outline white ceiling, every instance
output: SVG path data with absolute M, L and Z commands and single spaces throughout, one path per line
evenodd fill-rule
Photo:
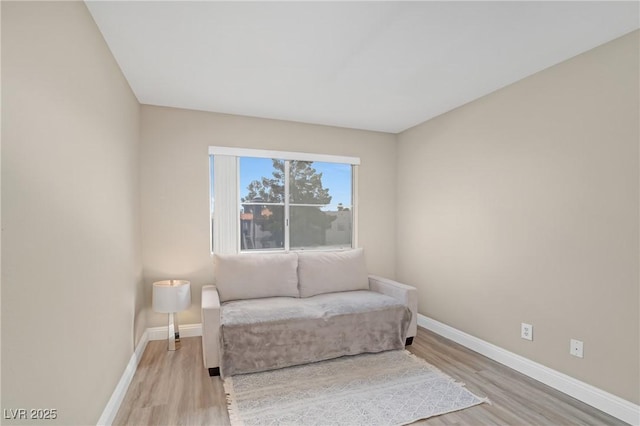
M 274 2 L 88 1 L 87 5 L 140 103 L 397 133 L 640 27 L 639 2 Z

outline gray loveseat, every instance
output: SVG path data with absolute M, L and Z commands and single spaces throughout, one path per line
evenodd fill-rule
M 390 280 L 367 274 L 362 249 L 334 252 L 270 253 L 215 256 L 215 286 L 204 286 L 202 290 L 202 337 L 204 361 L 210 375 L 226 376 L 274 369 L 362 353 L 372 353 L 402 348 L 411 342 L 417 331 L 417 293 L 415 288 Z

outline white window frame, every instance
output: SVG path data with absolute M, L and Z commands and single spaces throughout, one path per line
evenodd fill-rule
M 240 190 L 239 161 L 241 157 L 252 157 L 296 161 L 321 162 L 347 164 L 352 165 L 352 247 L 357 247 L 358 233 L 357 207 L 358 201 L 358 167 L 360 163 L 360 157 L 355 157 L 308 153 L 214 146 L 208 146 L 208 159 L 212 154 L 214 158 L 214 198 L 226 199 L 228 204 L 234 198 L 232 210 L 226 212 L 214 207 L 213 216 L 214 229 L 210 229 L 210 254 L 217 253 L 272 253 L 276 250 L 260 250 L 240 251 L 240 223 L 239 198 Z M 290 231 L 289 222 L 289 209 L 285 208 L 285 225 L 284 229 L 285 249 L 276 252 L 282 252 L 299 251 L 290 249 L 289 244 Z M 289 187 L 285 185 L 285 200 L 289 200 Z M 285 175 L 288 176 L 289 170 L 289 163 L 285 161 Z M 219 161 L 218 167 L 216 167 L 216 157 L 225 158 Z M 211 206 L 211 188 L 209 188 L 209 205 Z M 235 180 L 234 186 L 230 180 Z M 211 219 L 211 210 L 208 215 Z M 222 166 L 223 170 L 217 171 Z M 211 175 L 209 181 L 211 185 Z

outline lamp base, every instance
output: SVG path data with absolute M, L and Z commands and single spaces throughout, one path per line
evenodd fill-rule
M 168 351 L 174 351 L 180 348 L 180 343 L 179 326 L 178 322 L 177 313 L 168 313 Z

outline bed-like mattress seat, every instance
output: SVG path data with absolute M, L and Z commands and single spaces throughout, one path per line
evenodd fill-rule
M 404 348 L 407 326 L 411 319 L 411 312 L 406 305 L 394 298 L 369 290 L 360 290 L 322 294 L 305 298 L 277 297 L 231 301 L 221 304 L 221 376 L 261 371 L 367 352 L 377 352 Z

